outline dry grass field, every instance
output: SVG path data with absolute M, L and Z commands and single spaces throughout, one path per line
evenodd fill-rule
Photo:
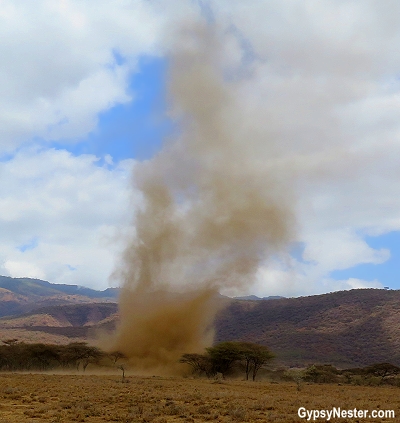
M 297 411 L 300 406 L 309 409 L 330 409 L 335 406 L 345 409 L 393 409 L 400 417 L 400 388 L 387 386 L 377 387 L 359 386 L 304 384 L 299 392 L 295 383 L 248 382 L 244 381 L 149 377 L 127 377 L 124 384 L 119 376 L 91 375 L 38 374 L 0 374 L 0 423 L 102 422 L 152 422 L 156 423 L 179 422 L 269 422 L 284 423 L 307 421 L 298 417 Z M 397 419 L 360 419 L 333 419 L 332 421 L 363 422 L 400 421 Z

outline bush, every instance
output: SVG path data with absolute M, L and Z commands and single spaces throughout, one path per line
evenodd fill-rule
M 329 365 L 313 365 L 308 367 L 304 373 L 304 380 L 315 383 L 335 383 L 339 381 L 339 377 L 340 371 L 333 366 Z

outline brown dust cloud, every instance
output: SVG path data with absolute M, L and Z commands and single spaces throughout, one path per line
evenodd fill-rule
M 122 268 L 117 270 L 122 282 L 122 292 L 120 298 L 120 323 L 107 348 L 120 351 L 128 357 L 131 365 L 139 369 L 158 370 L 175 369 L 180 356 L 187 352 L 201 352 L 213 342 L 213 321 L 218 311 L 217 298 L 219 292 L 251 285 L 263 260 L 285 247 L 292 237 L 292 215 L 287 194 L 259 155 L 251 139 L 246 138 L 246 124 L 241 117 L 239 103 L 235 96 L 235 79 L 224 66 L 223 47 L 216 31 L 202 26 L 182 31 L 169 60 L 169 79 L 168 84 L 169 112 L 178 127 L 173 137 L 165 141 L 163 149 L 153 158 L 139 163 L 135 168 L 133 177 L 135 188 L 141 191 L 142 203 L 135 215 L 136 232 L 125 251 Z

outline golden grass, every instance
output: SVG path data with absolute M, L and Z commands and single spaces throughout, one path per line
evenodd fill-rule
M 393 409 L 400 417 L 400 388 L 386 386 L 376 387 L 306 384 L 298 392 L 296 383 L 249 382 L 228 380 L 220 381 L 202 379 L 147 377 L 128 377 L 123 384 L 119 376 L 95 375 L 33 374 L 0 374 L 0 422 L 7 423 L 100 422 L 119 422 L 123 423 L 144 422 L 164 423 L 175 422 L 269 422 L 284 423 L 307 421 L 298 418 L 297 409 L 302 406 L 308 409 L 330 409 L 335 406 L 345 409 Z M 399 420 L 382 420 L 342 419 L 349 422 L 367 422 L 395 421 Z

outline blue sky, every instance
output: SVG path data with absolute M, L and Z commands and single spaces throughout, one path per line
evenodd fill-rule
M 66 149 L 75 155 L 90 154 L 103 158 L 108 155 L 112 157 L 114 163 L 127 159 L 143 160 L 150 159 L 162 148 L 163 140 L 172 133 L 173 123 L 167 115 L 166 91 L 168 63 L 167 58 L 153 57 L 139 57 L 139 64 L 137 72 L 129 77 L 129 87 L 128 91 L 135 99 L 125 104 L 117 105 L 98 115 L 98 124 L 88 136 L 74 143 L 68 142 L 61 143 L 56 141 L 53 145 L 59 149 Z M 378 236 L 363 236 L 364 241 L 372 248 L 378 250 L 385 249 L 390 251 L 390 257 L 382 263 L 362 263 L 355 266 L 331 272 L 328 276 L 336 280 L 344 280 L 352 278 L 368 281 L 380 281 L 383 286 L 393 289 L 400 289 L 400 232 L 394 231 Z M 25 250 L 34 247 L 38 241 L 35 239 L 20 248 Z M 293 249 L 292 254 L 302 262 L 301 251 L 293 254 Z M 105 163 L 101 160 L 97 163 L 101 166 Z
M 137 73 L 129 76 L 127 93 L 134 99 L 124 104 L 119 104 L 99 114 L 97 126 L 84 138 L 73 143 L 69 140 L 52 143 L 56 148 L 66 149 L 75 155 L 84 154 L 91 154 L 101 157 L 110 155 L 115 162 L 131 158 L 138 160 L 150 159 L 162 146 L 163 140 L 172 131 L 172 123 L 166 114 L 166 86 L 167 60 L 164 58 L 148 56 L 138 57 L 138 66 Z M 123 59 L 119 57 L 117 62 L 124 63 Z
M 382 264 L 374 264 L 368 263 L 364 264 L 360 264 L 351 268 L 342 270 L 337 270 L 331 273 L 331 277 L 335 279 L 342 279 L 355 278 L 365 280 L 380 280 L 384 286 L 393 289 L 400 289 L 400 234 L 397 230 L 383 235 L 372 237 L 370 236 L 364 237 L 369 246 L 375 249 L 386 249 L 390 251 L 390 258 Z
M 68 0 L 51 4 L 43 0 L 34 3 L 6 0 L 0 4 L 0 218 L 0 275 L 36 277 L 59 283 L 72 283 L 103 289 L 116 284 L 112 277 L 130 233 L 134 233 L 133 217 L 142 197 L 132 186 L 132 170 L 138 161 L 150 159 L 161 149 L 165 138 L 174 133 L 175 123 L 169 118 L 166 93 L 169 57 L 188 48 L 184 32 L 206 22 L 219 38 L 210 57 L 229 78 L 229 104 L 224 112 L 234 142 L 246 143 L 249 152 L 254 152 L 261 175 L 267 168 L 279 185 L 296 221 L 293 243 L 301 248 L 288 247 L 281 255 L 271 257 L 261 265 L 255 282 L 236 294 L 296 296 L 363 287 L 400 289 L 400 169 L 397 162 L 400 155 L 400 58 L 395 54 L 399 49 L 400 31 L 396 17 L 400 12 L 400 5 L 359 1 L 326 2 L 310 7 L 308 3 L 298 3 L 295 14 L 287 2 L 255 0 L 249 8 L 247 3 L 215 0 L 205 2 L 171 1 L 168 6 L 144 0 L 115 3 L 99 0 L 95 9 L 89 1 Z

